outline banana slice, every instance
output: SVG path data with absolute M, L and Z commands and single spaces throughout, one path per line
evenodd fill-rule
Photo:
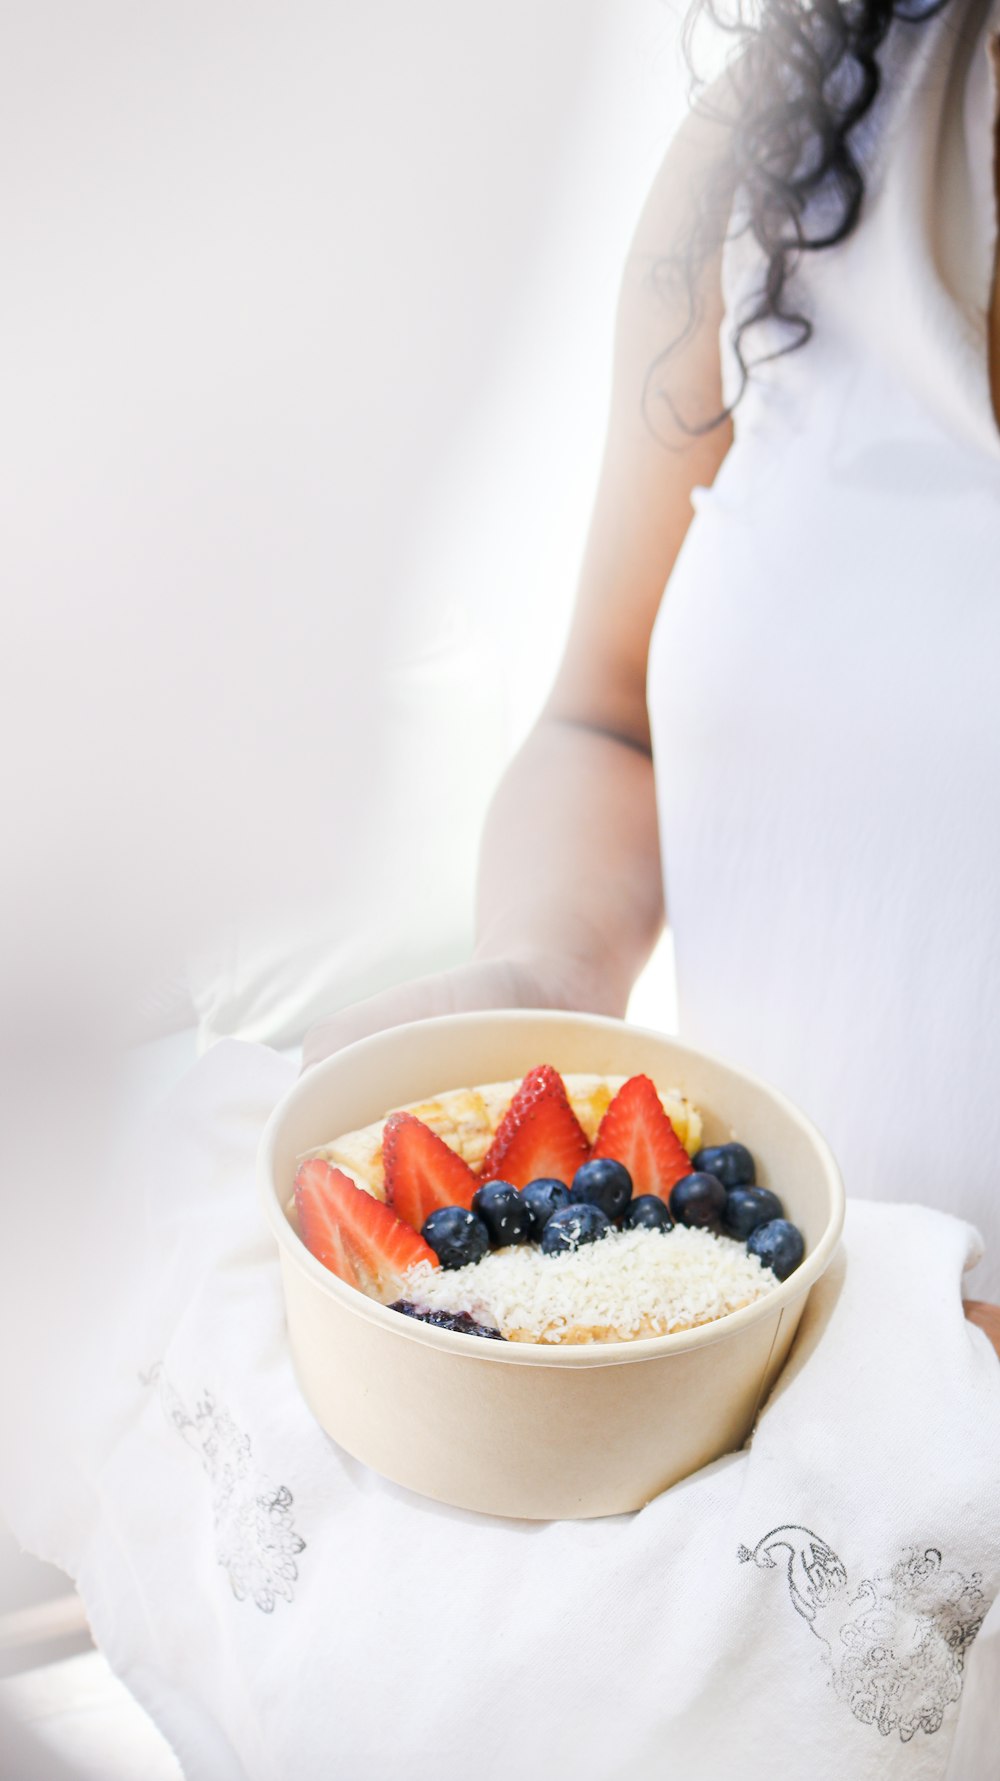
M 475 1170 L 480 1168 L 497 1129 L 519 1085 L 519 1080 L 448 1090 L 428 1100 L 409 1104 L 400 1110 L 410 1112 L 431 1128 Z M 384 1200 L 383 1141 L 384 1118 L 307 1152 L 331 1161 L 379 1198 Z M 627 1077 L 567 1073 L 563 1077 L 569 1101 L 588 1139 L 592 1142 L 606 1109 Z M 680 1141 L 691 1156 L 699 1148 L 702 1128 L 700 1114 L 677 1090 L 657 1091 Z

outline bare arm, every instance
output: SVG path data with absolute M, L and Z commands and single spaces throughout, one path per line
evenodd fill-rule
M 964 1310 L 966 1319 L 981 1329 L 990 1341 L 1000 1359 L 1000 1306 L 980 1301 L 965 1301 Z
M 575 616 L 562 664 L 543 713 L 496 793 L 485 830 L 479 881 L 477 958 L 517 957 L 552 974 L 553 997 L 600 1011 L 622 1013 L 632 984 L 656 939 L 664 917 L 645 686 L 649 640 L 660 599 L 692 517 L 691 489 L 711 482 L 732 441 L 728 422 L 697 438 L 674 423 L 667 403 L 653 399 L 647 419 L 642 397 L 649 369 L 684 326 L 685 301 L 664 296 L 651 281 L 651 269 L 682 231 L 707 161 L 715 151 L 714 125 L 692 116 L 671 148 L 646 203 L 625 268 L 617 315 L 612 402 L 605 452 L 581 574 Z M 708 418 L 722 408 L 719 345 L 722 303 L 717 259 L 705 272 L 701 325 L 665 365 L 659 381 L 683 416 Z
M 477 915 L 477 960 L 518 959 L 545 987 L 545 1003 L 622 1015 L 632 983 L 656 941 L 664 919 L 651 760 L 648 751 L 588 722 L 562 718 L 548 707 L 503 779 L 491 807 L 481 851 Z

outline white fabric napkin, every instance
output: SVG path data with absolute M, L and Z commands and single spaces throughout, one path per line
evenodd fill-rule
M 987 1341 L 962 1318 L 959 1284 L 977 1244 L 968 1226 L 928 1209 L 851 1203 L 843 1252 L 812 1296 L 792 1358 L 746 1450 L 715 1463 L 632 1516 L 581 1523 L 519 1524 L 446 1509 L 389 1484 L 342 1452 L 319 1430 L 299 1395 L 289 1360 L 276 1255 L 257 1206 L 253 1155 L 263 1119 L 294 1074 L 287 1062 L 261 1049 L 226 1042 L 197 1065 L 149 1127 L 131 1162 L 129 1205 L 112 1271 L 97 1261 L 69 1315 L 91 1330 L 78 1359 L 67 1342 L 59 1382 L 11 1508 L 23 1539 L 75 1571 L 101 1648 L 177 1749 L 188 1781 L 399 1781 L 447 1781 L 448 1777 L 573 1781 L 868 1781 L 989 1781 L 995 1774 L 1000 1630 L 978 1630 L 1000 1588 L 1000 1365 Z

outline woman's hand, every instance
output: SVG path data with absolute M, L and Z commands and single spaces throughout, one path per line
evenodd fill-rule
M 978 1301 L 965 1301 L 964 1308 L 966 1319 L 984 1331 L 1000 1358 L 1000 1306 Z
M 450 970 L 405 983 L 348 1007 L 309 1029 L 303 1044 L 303 1069 L 347 1045 L 379 1031 L 422 1018 L 467 1011 L 508 1008 L 546 1008 L 587 1009 L 595 1005 L 595 986 L 582 967 L 546 956 L 526 954 L 519 956 L 478 958 Z

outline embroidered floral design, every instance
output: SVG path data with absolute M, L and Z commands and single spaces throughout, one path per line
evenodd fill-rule
M 920 1730 L 928 1734 L 940 1729 L 946 1710 L 961 1694 L 966 1656 L 980 1628 L 988 1606 L 980 1586 L 981 1575 L 943 1569 L 941 1550 L 910 1548 L 890 1566 L 852 1588 L 845 1565 L 828 1544 L 804 1526 L 788 1525 L 771 1530 L 753 1550 L 740 1546 L 738 1560 L 773 1569 L 783 1560 L 791 1603 L 822 1644 L 833 1690 L 861 1723 L 875 1726 L 884 1737 L 894 1732 L 906 1743 Z
M 262 1612 L 272 1613 L 278 1597 L 292 1603 L 298 1572 L 296 1560 L 307 1544 L 293 1527 L 293 1495 L 285 1485 L 275 1487 L 253 1462 L 250 1437 L 238 1428 L 228 1410 L 218 1404 L 207 1389 L 190 1412 L 158 1363 L 143 1379 L 144 1384 L 157 1384 L 164 1414 L 188 1445 L 196 1451 L 210 1482 L 218 1562 L 226 1570 L 236 1600 L 251 1599 Z

